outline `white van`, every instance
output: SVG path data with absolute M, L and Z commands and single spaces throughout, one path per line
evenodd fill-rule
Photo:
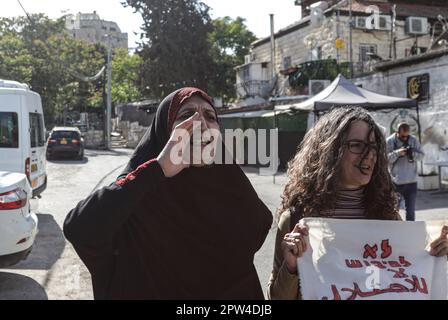
M 14 81 L 0 80 L 0 171 L 4 171 L 24 173 L 27 177 L 32 188 L 32 197 L 38 196 L 43 192 L 46 187 L 47 181 L 46 169 L 45 146 L 46 141 L 43 112 L 40 95 L 31 91 L 27 85 Z

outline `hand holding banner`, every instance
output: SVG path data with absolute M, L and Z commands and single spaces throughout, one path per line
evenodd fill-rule
M 353 220 L 318 218 L 306 218 L 302 221 L 309 229 L 309 242 L 308 249 L 302 257 L 298 259 L 298 266 L 303 299 L 324 299 L 344 300 L 367 299 L 397 299 L 402 300 L 425 299 L 447 299 L 447 257 L 434 257 L 429 254 L 430 242 L 440 236 L 443 223 L 437 223 L 367 220 Z M 434 237 L 436 230 L 439 235 Z

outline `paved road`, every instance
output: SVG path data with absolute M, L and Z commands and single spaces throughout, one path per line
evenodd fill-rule
M 39 233 L 33 250 L 28 259 L 10 269 L 1 269 L 0 274 L 0 299 L 93 299 L 89 273 L 76 254 L 72 246 L 64 238 L 62 232 L 62 225 L 65 217 L 69 210 L 94 190 L 104 185 L 111 183 L 127 162 L 129 156 L 132 151 L 124 149 L 116 149 L 112 151 L 100 151 L 86 150 L 86 158 L 82 161 L 61 160 L 48 162 L 48 187 L 43 196 L 38 202 Z M 284 175 L 277 176 L 274 184 L 273 178 L 269 176 L 259 176 L 257 170 L 247 168 L 245 171 L 263 201 L 274 213 L 280 202 L 280 195 L 286 180 Z M 419 192 L 417 219 L 421 220 L 448 219 L 448 194 L 442 195 L 433 195 L 427 192 Z M 272 260 L 276 227 L 274 223 L 268 236 L 263 246 L 255 257 L 255 262 L 263 288 L 266 288 L 272 266 Z
M 91 281 L 88 271 L 79 259 L 70 243 L 65 240 L 61 230 L 65 216 L 78 202 L 100 186 L 112 182 L 126 163 L 132 151 L 124 149 L 111 151 L 98 151 L 86 150 L 86 156 L 83 161 L 60 160 L 47 162 L 48 186 L 38 203 L 39 232 L 33 250 L 28 259 L 8 270 L 2 269 L 0 273 L 0 299 L 92 299 Z

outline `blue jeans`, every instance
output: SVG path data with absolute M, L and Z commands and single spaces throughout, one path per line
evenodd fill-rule
M 399 194 L 399 202 L 403 198 L 405 202 L 406 212 L 406 220 L 409 221 L 415 221 L 415 207 L 417 192 L 417 183 L 412 183 L 408 184 L 396 185 L 396 189 Z

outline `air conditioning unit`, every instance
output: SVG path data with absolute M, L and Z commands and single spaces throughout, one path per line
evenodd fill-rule
M 379 16 L 379 20 L 380 21 L 376 22 L 373 17 L 360 16 L 356 16 L 355 19 L 355 28 L 371 30 L 390 30 L 391 28 L 391 16 L 381 15 Z
M 317 94 L 323 90 L 328 86 L 330 85 L 331 81 L 329 80 L 309 80 L 309 87 L 308 85 L 309 96 L 313 96 Z
M 367 29 L 367 27 L 366 23 L 367 17 L 361 16 L 356 16 L 355 19 L 355 28 L 363 29 Z
M 407 19 L 406 17 L 405 29 L 407 34 L 411 34 L 415 35 L 422 34 L 427 34 L 428 32 L 428 21 L 426 17 L 408 17 Z
M 379 18 L 378 30 L 391 30 L 392 25 L 391 18 L 390 16 L 384 15 L 380 15 Z
M 243 63 L 247 64 L 251 62 L 255 61 L 255 53 L 250 53 L 252 54 L 245 55 L 244 60 L 246 61 Z

